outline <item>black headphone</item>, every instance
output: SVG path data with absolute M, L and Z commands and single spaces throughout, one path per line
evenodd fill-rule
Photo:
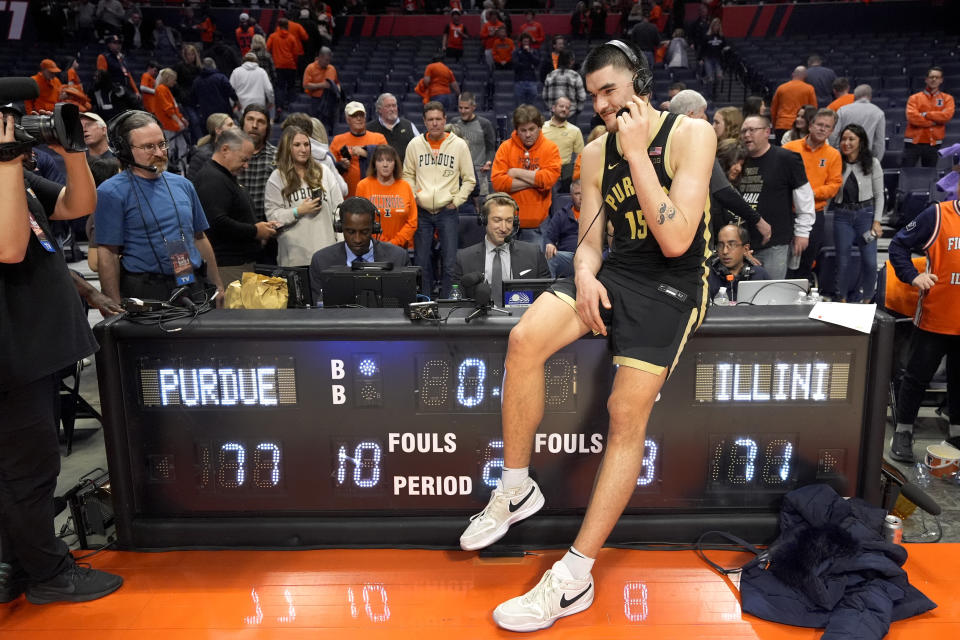
M 505 241 L 508 242 L 515 238 L 520 230 L 519 206 L 515 199 L 509 194 L 504 192 L 492 192 L 485 197 L 482 205 L 478 213 L 478 224 L 486 228 L 488 220 L 488 205 L 496 199 L 504 199 L 509 200 L 513 208 L 513 229 Z
M 620 40 L 615 39 L 604 43 L 607 45 L 614 46 L 624 54 L 632 66 L 634 71 L 633 84 L 634 93 L 638 96 L 649 95 L 651 91 L 653 76 L 644 56 L 643 62 L 629 45 Z
M 333 226 L 336 233 L 343 233 L 343 219 L 345 214 L 342 210 L 343 205 L 355 201 L 359 201 L 364 204 L 369 206 L 366 211 L 351 211 L 346 213 L 366 215 L 367 214 L 372 215 L 374 219 L 372 231 L 372 235 L 379 235 L 383 232 L 380 222 L 380 211 L 369 199 L 360 197 L 354 196 L 342 201 L 335 209 Z
M 135 164 L 132 151 L 127 138 L 129 131 L 124 129 L 123 125 L 130 117 L 137 114 L 149 116 L 153 122 L 162 127 L 156 116 L 148 111 L 132 109 L 123 112 L 111 118 L 107 125 L 107 130 L 108 144 L 116 157 L 120 160 L 129 164 Z
M 731 272 L 722 262 L 718 256 L 714 255 L 710 262 L 710 269 L 724 280 Z M 743 265 L 737 275 L 737 280 L 750 280 L 755 273 L 755 269 L 750 262 L 745 260 Z

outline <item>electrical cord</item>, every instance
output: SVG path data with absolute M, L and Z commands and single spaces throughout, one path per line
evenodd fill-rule
M 214 297 L 209 295 L 208 290 L 203 289 L 204 301 L 195 304 L 193 309 L 173 305 L 168 302 L 164 303 L 162 308 L 158 310 L 142 311 L 127 311 L 125 317 L 128 321 L 145 326 L 156 326 L 166 333 L 176 333 L 190 327 L 193 322 L 200 314 L 205 313 L 215 308 Z M 189 322 L 183 327 L 168 327 L 167 324 L 185 318 L 190 318 Z
M 786 280 L 776 280 L 759 288 L 754 294 L 749 301 L 737 301 L 735 306 L 743 304 L 753 306 L 758 306 L 753 302 L 762 291 L 771 286 L 785 284 L 795 287 L 806 294 L 807 289 L 793 282 Z

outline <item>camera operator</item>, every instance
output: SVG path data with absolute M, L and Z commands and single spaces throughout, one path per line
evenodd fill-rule
M 717 236 L 717 255 L 710 260 L 710 270 L 708 275 L 709 295 L 712 300 L 722 286 L 727 287 L 727 293 L 730 300 L 737 300 L 737 290 L 739 282 L 746 280 L 766 280 L 771 279 L 763 267 L 749 262 L 750 235 L 746 227 L 729 224 L 720 229 Z
M 25 590 L 29 601 L 35 604 L 63 601 L 87 601 L 107 595 L 123 584 L 119 576 L 77 566 L 66 544 L 54 535 L 54 492 L 60 467 L 58 438 L 59 406 L 59 370 L 93 353 L 97 348 L 61 253 L 50 231 L 50 220 L 69 220 L 89 214 L 97 205 L 94 184 L 83 153 L 68 153 L 60 145 L 49 145 L 64 158 L 67 173 L 66 188 L 23 170 L 19 153 L 5 153 L 0 161 L 0 189 L 5 196 L 0 205 L 0 417 L 0 560 L 11 568 L 6 578 L 0 578 L 0 603 L 11 602 Z M 0 128 L 0 148 L 14 149 L 15 116 L 4 114 Z
M 101 183 L 97 190 L 98 198 L 95 215 L 101 281 L 104 293 L 119 303 L 122 297 L 167 300 L 175 289 L 186 285 L 191 297 L 198 296 L 206 284 L 204 276 L 215 285 L 220 294 L 217 303 L 222 304 L 223 287 L 212 247 L 204 232 L 209 226 L 195 189 L 186 178 L 167 172 L 167 142 L 155 116 L 143 111 L 132 110 L 118 116 L 108 126 L 110 140 L 125 171 Z

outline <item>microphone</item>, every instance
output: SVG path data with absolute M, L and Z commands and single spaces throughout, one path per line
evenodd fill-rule
M 144 165 L 136 162 L 131 159 L 128 162 L 130 165 L 152 173 L 158 176 L 161 172 L 159 168 L 155 166 L 149 165 Z
M 0 103 L 35 99 L 39 97 L 39 89 L 35 79 L 28 77 L 10 77 L 6 78 L 0 78 Z
M 476 298 L 475 291 L 478 284 L 484 281 L 485 277 L 484 273 L 481 271 L 468 273 L 462 276 L 460 283 L 468 298 Z
M 197 305 L 189 296 L 189 287 L 185 286 L 181 286 L 173 291 L 169 299 L 169 303 L 173 305 L 185 307 L 194 312 L 197 312 Z
M 476 284 L 473 297 L 475 302 L 475 309 L 466 317 L 465 322 L 468 323 L 475 318 L 487 315 L 488 311 L 493 305 L 491 298 L 492 290 L 490 284 L 485 281 L 482 281 Z

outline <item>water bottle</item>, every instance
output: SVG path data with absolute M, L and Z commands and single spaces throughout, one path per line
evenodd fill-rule
M 817 287 L 812 287 L 808 296 L 807 297 L 807 304 L 816 304 L 821 301 L 821 297 L 819 291 Z
M 914 484 L 922 488 L 928 488 L 931 484 L 931 479 L 930 474 L 923 462 L 917 462 L 914 468 Z
M 799 290 L 797 293 L 797 297 L 794 302 L 794 304 L 799 305 L 805 305 L 807 302 L 807 296 L 805 291 Z
M 726 287 L 720 287 L 719 291 L 715 296 L 712 303 L 716 306 L 729 306 L 729 299 L 727 295 L 727 291 Z
M 453 284 L 450 296 L 450 299 L 455 300 L 462 300 L 462 294 L 460 288 L 458 284 Z

